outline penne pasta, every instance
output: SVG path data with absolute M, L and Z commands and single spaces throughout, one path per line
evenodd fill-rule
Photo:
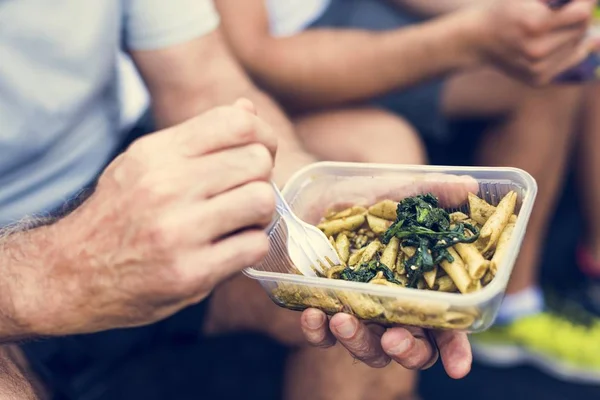
M 356 292 L 338 291 L 337 296 L 346 308 L 348 308 L 350 313 L 364 319 L 373 319 L 383 315 L 385 311 L 385 309 L 382 304 L 377 301 L 371 296 Z
M 487 203 L 486 201 L 471 193 L 468 193 L 468 202 L 470 211 L 470 215 L 471 219 L 475 220 L 479 225 L 484 225 L 491 216 L 495 211 L 495 207 Z
M 447 275 L 441 277 L 438 277 L 436 280 L 434 285 L 434 289 L 443 292 L 454 292 L 458 290 L 452 279 Z
M 471 219 L 479 225 L 483 226 L 487 221 L 492 214 L 496 211 L 496 207 L 486 202 L 485 200 L 481 199 L 475 195 L 470 193 L 468 198 L 470 211 Z M 514 223 L 516 222 L 517 216 L 513 214 L 510 217 L 509 222 Z
M 347 263 L 350 255 L 350 242 L 348 238 L 344 233 L 340 233 L 334 242 L 334 247 L 339 255 L 340 259 L 343 263 Z
M 405 257 L 403 252 L 399 252 L 396 264 L 396 273 L 400 275 L 405 275 L 406 273 L 404 261 Z
M 369 243 L 365 249 L 363 254 L 360 260 L 360 264 L 362 264 L 370 262 L 378 251 L 379 251 L 382 246 L 381 242 L 378 240 L 374 240 L 373 242 Z
M 511 191 L 501 200 L 493 214 L 488 219 L 481 229 L 479 238 L 476 243 L 483 253 L 487 253 L 491 249 L 495 248 L 500 235 L 508 223 L 510 218 L 513 213 L 516 206 L 517 195 L 515 191 Z
M 462 259 L 466 264 L 468 272 L 472 279 L 481 279 L 489 269 L 490 262 L 483 257 L 474 244 L 468 243 L 458 243 L 453 246 Z
M 423 278 L 425 282 L 429 288 L 434 288 L 435 283 L 438 269 L 437 265 L 435 266 L 434 266 L 433 270 L 429 271 L 423 273 Z
M 367 248 L 363 248 L 353 253 L 349 256 L 348 265 L 353 266 L 357 265 L 360 261 L 366 249 Z
M 371 215 L 367 213 L 367 222 L 373 233 L 380 235 L 386 232 L 389 227 L 390 227 L 393 222 L 388 220 Z
M 489 284 L 492 280 L 494 277 L 494 275 L 491 270 L 487 272 L 481 280 L 482 285 L 485 286 Z
M 495 253 L 494 254 L 491 261 L 491 271 L 495 277 L 497 270 L 503 259 L 509 246 L 510 241 L 515 225 L 512 223 L 507 224 L 499 238 Z
M 335 267 L 328 268 L 326 272 L 326 277 L 330 279 L 333 279 L 334 277 L 345 269 L 345 266 L 333 266 Z
M 376 217 L 384 219 L 392 222 L 396 220 L 397 214 L 396 214 L 398 203 L 390 200 L 384 200 L 368 208 L 368 212 L 372 215 Z
M 394 237 L 390 241 L 381 255 L 380 262 L 389 268 L 393 270 L 396 264 L 396 260 L 398 259 L 399 243 L 399 239 Z
M 359 228 L 360 226 L 364 224 L 366 217 L 362 214 L 358 214 L 338 219 L 334 219 L 323 222 L 317 226 L 320 229 L 328 236 L 334 235 L 346 230 L 350 230 L 352 231 Z
M 449 252 L 454 259 L 454 261 L 450 262 L 446 260 L 443 260 L 440 265 L 452 280 L 461 293 L 469 293 L 475 291 L 475 286 L 468 273 L 465 267 L 464 263 L 457 252 L 452 248 L 448 248 Z
M 475 316 L 464 313 L 453 311 L 449 311 L 444 314 L 445 322 L 440 326 L 444 328 L 461 329 L 467 329 L 475 322 Z
M 325 219 L 329 220 L 333 220 L 346 218 L 351 216 L 360 215 L 365 215 L 367 211 L 367 209 L 361 206 L 354 206 L 338 212 L 333 212 Z
M 450 223 L 453 224 L 457 222 L 463 222 L 469 219 L 469 216 L 461 212 L 454 212 L 449 215 L 450 219 Z

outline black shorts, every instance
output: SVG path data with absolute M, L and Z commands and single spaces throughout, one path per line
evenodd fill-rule
M 441 103 L 444 79 L 431 79 L 426 82 L 401 90 L 391 92 L 379 98 L 371 100 L 370 104 L 390 111 L 402 116 L 416 128 L 425 139 L 435 142 L 443 142 L 448 140 L 450 135 L 450 124 L 442 114 Z M 384 0 L 331 0 L 330 4 L 322 16 L 310 25 L 308 29 L 323 28 L 352 28 L 378 31 L 395 29 L 415 24 L 422 23 L 422 19 L 403 11 Z
M 183 342 L 197 341 L 201 340 L 200 332 L 205 314 L 206 300 L 198 305 L 190 307 L 167 319 L 148 326 L 124 329 L 119 329 L 92 334 L 72 336 L 39 340 L 26 343 L 21 346 L 34 371 L 43 381 L 57 399 L 66 399 L 89 400 L 105 398 L 103 394 L 119 383 L 126 374 L 128 369 L 136 369 L 136 363 L 144 363 L 144 356 L 158 348 Z M 126 149 L 132 141 L 154 130 L 150 118 L 146 116 L 131 132 L 115 156 Z M 56 214 L 68 212 L 67 208 L 61 208 Z M 91 192 L 94 183 L 90 183 Z

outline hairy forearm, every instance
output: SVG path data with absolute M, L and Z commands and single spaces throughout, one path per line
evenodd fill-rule
M 40 281 L 40 269 L 50 267 L 55 261 L 54 251 L 57 247 L 59 237 L 56 237 L 50 226 L 41 226 L 34 229 L 29 229 L 34 225 L 42 224 L 47 221 L 29 220 L 0 231 L 0 268 L 2 275 L 0 282 L 0 342 L 7 342 L 26 339 L 37 336 L 43 330 L 42 326 L 37 326 L 38 322 L 45 324 L 41 321 L 35 321 L 37 317 L 50 310 L 55 302 L 59 301 L 60 293 L 44 293 L 47 282 Z M 43 304 L 47 309 L 36 309 Z M 38 303 L 41 297 L 45 297 L 44 302 Z
M 280 96 L 288 105 L 306 108 L 327 106 L 363 100 L 386 93 L 391 90 L 405 88 L 415 83 L 475 64 L 478 60 L 475 40 L 478 36 L 479 22 L 471 12 L 462 12 L 429 22 L 393 31 L 373 32 L 354 30 L 310 30 L 292 37 L 282 38 L 265 38 L 265 43 L 252 50 L 238 49 L 238 53 L 257 80 Z

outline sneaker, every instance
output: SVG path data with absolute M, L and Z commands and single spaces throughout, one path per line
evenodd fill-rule
M 567 300 L 576 304 L 588 313 L 593 315 L 597 318 L 600 318 L 600 279 L 585 278 L 584 281 L 576 285 L 574 289 L 568 290 L 563 294 L 563 301 Z
M 523 364 L 530 364 L 536 366 L 548 374 L 558 379 L 577 383 L 600 384 L 600 320 L 595 318 L 590 321 L 576 321 L 552 312 L 543 312 L 538 314 L 522 318 L 509 325 L 494 327 L 485 332 L 471 335 L 471 340 L 475 359 L 483 364 L 500 367 L 511 367 Z

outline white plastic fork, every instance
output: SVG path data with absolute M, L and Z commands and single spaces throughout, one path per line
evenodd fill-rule
M 324 233 L 318 228 L 303 221 L 296 216 L 275 184 L 271 182 L 276 195 L 276 208 L 277 212 L 284 221 L 287 228 L 287 241 L 288 255 L 295 266 L 304 276 L 317 276 L 315 270 L 320 273 L 324 273 L 324 269 L 333 265 L 343 265 L 337 253 Z

